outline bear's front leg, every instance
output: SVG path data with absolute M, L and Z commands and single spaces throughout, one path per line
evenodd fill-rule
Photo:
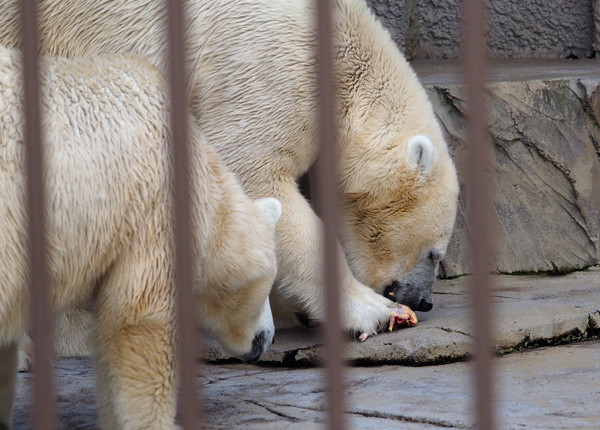
M 7 430 L 12 428 L 12 409 L 16 385 L 16 381 L 18 349 L 17 342 L 0 346 L 0 430 Z
M 104 429 L 175 429 L 175 356 L 173 340 L 174 335 L 165 322 L 148 316 L 139 321 L 115 325 L 110 323 L 99 322 L 95 334 L 98 349 L 95 353 L 95 364 L 97 372 L 97 386 L 100 426 Z
M 95 320 L 93 324 L 94 357 L 97 374 L 97 395 L 101 428 L 114 430 L 137 429 L 174 429 L 176 408 L 175 365 L 175 297 L 173 289 L 171 263 L 167 235 L 163 229 L 156 227 L 149 235 L 137 234 L 119 256 L 98 287 L 95 303 Z
M 297 302 L 300 308 L 308 312 L 308 317 L 321 322 L 325 322 L 325 309 L 322 280 L 323 260 L 322 233 L 323 225 L 308 203 L 298 191 L 296 184 L 291 179 L 287 182 L 281 180 L 276 186 L 275 195 L 282 203 L 284 210 L 276 229 L 276 237 L 278 270 L 276 283 L 277 293 L 273 297 L 281 296 L 291 298 Z M 340 283 L 340 309 L 343 327 L 349 332 L 358 333 L 375 333 L 379 327 L 390 320 L 392 302 L 357 280 L 351 272 L 340 245 L 338 244 Z

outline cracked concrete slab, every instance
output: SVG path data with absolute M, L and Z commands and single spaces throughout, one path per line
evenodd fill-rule
M 600 427 L 600 389 L 597 383 L 600 378 L 600 340 L 543 348 L 495 357 L 494 379 L 496 416 L 499 429 L 596 429 Z M 346 417 L 349 429 L 413 429 L 474 428 L 472 411 L 474 400 L 472 388 L 474 371 L 470 362 L 420 367 L 408 367 L 393 365 L 345 368 Z M 304 430 L 325 428 L 327 419 L 324 374 L 321 368 L 280 368 L 235 364 L 217 365 L 205 364 L 199 370 L 198 382 L 202 389 L 205 407 L 204 423 L 206 429 L 283 429 Z M 61 425 L 62 429 L 97 429 L 97 419 L 94 407 L 93 374 L 89 359 L 59 359 L 56 369 Z M 29 430 L 30 410 L 29 392 L 33 373 L 20 373 L 15 408 L 15 430 Z
M 496 356 L 495 381 L 498 429 L 595 429 L 600 427 L 600 389 L 596 383 L 600 378 L 600 340 L 589 338 L 597 334 L 600 317 L 600 267 L 563 276 L 492 276 L 498 351 L 505 353 Z M 418 314 L 421 319 L 418 326 L 376 336 L 363 343 L 348 339 L 345 352 L 347 358 L 355 362 L 345 371 L 346 417 L 350 428 L 371 429 L 410 429 L 474 428 L 472 415 L 473 399 L 472 385 L 474 372 L 469 357 L 473 340 L 469 311 L 469 277 L 436 282 L 434 311 Z M 280 331 L 276 335 L 276 342 L 258 365 L 204 363 L 199 370 L 198 383 L 202 388 L 206 413 L 206 429 L 284 429 L 301 430 L 325 428 L 327 420 L 324 372 L 314 364 L 322 362 L 317 329 Z M 97 429 L 94 389 L 94 377 L 90 359 L 59 359 L 55 366 L 61 429 Z M 21 373 L 18 377 L 18 387 L 15 406 L 15 430 L 29 430 L 32 373 Z M 586 337 L 588 341 L 548 347 L 539 346 Z M 214 360 L 224 358 L 217 349 L 209 349 L 207 356 Z
M 585 338 L 597 334 L 600 318 L 600 265 L 587 270 L 562 276 L 536 275 L 520 276 L 492 275 L 496 348 L 501 354 L 534 346 L 539 346 Z M 362 343 L 350 338 L 346 341 L 344 355 L 350 361 L 362 364 L 383 364 L 428 365 L 466 360 L 473 351 L 474 332 L 471 321 L 469 288 L 470 276 L 449 280 L 437 280 L 434 289 L 435 308 L 429 313 L 416 312 L 420 320 L 416 327 L 400 329 L 392 333 L 383 333 Z M 293 366 L 317 365 L 324 359 L 318 329 L 306 329 L 281 330 L 276 333 L 276 341 L 261 358 L 262 364 Z M 205 359 L 215 362 L 228 359 L 215 342 L 208 340 Z

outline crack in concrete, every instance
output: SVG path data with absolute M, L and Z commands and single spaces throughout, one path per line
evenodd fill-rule
M 509 151 L 508 152 L 507 146 L 511 146 L 517 144 L 522 144 L 527 147 L 528 146 L 523 143 L 522 138 L 516 138 L 508 140 L 500 138 L 495 139 L 499 151 L 501 150 L 507 158 L 518 170 L 522 172 L 525 178 L 532 184 L 534 183 L 530 178 L 529 172 L 528 172 L 520 165 Z M 529 151 L 531 155 L 531 151 L 529 150 Z
M 560 88 L 565 88 L 570 90 L 568 86 L 569 79 L 543 79 L 545 80 L 527 81 L 525 86 L 526 90 L 529 94 L 529 97 L 532 102 L 535 96 L 538 100 L 543 99 L 539 106 L 550 106 L 559 114 L 556 117 L 551 115 L 551 113 L 544 112 L 542 108 L 537 107 L 530 103 L 523 101 L 525 105 L 536 111 L 549 120 L 553 125 L 557 122 L 567 123 L 567 120 L 563 112 L 553 103 L 553 99 L 548 96 L 548 101 L 543 94 L 540 94 L 536 88 L 532 88 L 532 83 L 541 82 L 545 87 L 542 91 L 542 93 L 546 91 L 554 95 L 560 91 Z M 579 101 L 581 99 L 572 90 L 571 91 Z
M 353 409 L 345 412 L 346 414 L 357 415 L 367 418 L 376 418 L 395 421 L 435 425 L 446 428 L 462 428 L 467 429 L 475 427 L 473 426 L 458 422 L 451 422 L 446 420 L 389 413 L 372 410 Z M 289 415 L 275 409 L 276 408 L 293 408 L 297 409 L 323 413 L 328 412 L 322 407 L 312 407 L 270 402 L 261 402 L 253 400 L 246 400 L 246 402 L 262 408 L 273 414 L 294 422 L 308 422 L 308 420 L 303 420 L 294 416 Z M 317 419 L 313 422 L 324 422 L 326 419 Z
M 581 216 L 582 220 L 577 219 L 575 215 L 561 202 L 558 203 L 563 207 L 564 211 L 569 215 L 576 225 L 580 228 L 584 235 L 588 240 L 594 250 L 596 249 L 592 240 L 590 232 L 588 230 L 586 222 L 585 224 L 586 219 L 580 208 L 577 204 L 569 202 L 574 207 L 576 212 Z M 588 252 L 588 255 L 590 258 L 589 262 L 593 260 L 594 256 Z M 575 255 L 581 258 L 581 256 Z
M 283 418 L 292 422 L 304 422 L 306 421 L 293 416 L 284 413 L 276 410 L 272 407 L 267 404 L 253 400 L 246 400 L 246 402 L 254 405 L 264 409 L 269 412 L 279 417 Z M 272 404 L 273 406 L 282 407 L 290 407 L 304 409 L 294 405 L 282 405 Z
M 548 164 L 559 171 L 571 185 L 571 188 L 574 195 L 574 180 L 571 176 L 571 171 L 565 166 L 557 160 L 553 159 L 548 153 L 529 138 L 522 130 L 518 129 L 515 122 L 515 128 L 517 133 L 521 138 L 520 142 L 527 147 L 530 152 L 536 154 Z M 567 196 L 563 195 L 554 185 L 554 183 L 549 182 L 536 171 L 534 170 L 538 178 L 543 182 L 551 189 L 553 190 L 564 199 L 568 200 Z
M 598 87 L 593 91 L 590 94 L 586 86 L 581 79 L 576 79 L 576 86 L 582 91 L 584 95 L 581 99 L 582 105 L 584 112 L 588 114 L 590 119 L 597 128 L 600 128 L 600 123 L 594 111 L 592 104 L 595 101 L 591 100 L 597 95 Z
M 266 373 L 265 371 L 256 371 L 252 372 L 234 375 L 222 376 L 219 375 L 211 377 L 212 376 L 206 376 L 207 379 L 204 382 L 205 385 L 210 385 L 222 382 L 223 381 L 229 381 L 250 376 L 254 376 Z M 201 372 L 200 374 L 201 377 L 204 376 Z
M 443 87 L 436 85 L 433 86 L 435 92 L 442 98 L 442 103 L 444 103 L 451 109 L 452 113 L 456 115 L 460 118 L 464 118 L 464 114 L 456 102 L 465 102 L 455 95 L 451 93 L 451 89 L 447 87 Z
M 437 326 L 439 327 L 434 327 L 436 328 L 446 332 L 460 334 L 468 337 L 472 339 L 475 339 L 474 336 L 468 333 L 464 332 L 460 330 L 454 329 L 447 327 L 443 327 Z
M 437 295 L 448 295 L 461 296 L 465 296 L 471 293 L 467 292 L 469 291 L 453 292 L 446 292 L 436 291 L 432 294 Z
M 536 300 L 535 298 L 521 297 L 512 297 L 508 296 L 496 295 L 493 294 L 489 296 L 492 298 L 508 299 L 518 301 L 529 301 Z
M 579 204 L 578 194 L 575 188 L 575 179 L 571 177 L 571 171 L 559 161 L 554 159 L 545 151 L 529 139 L 521 129 L 512 111 L 508 112 L 513 123 L 513 128 L 519 137 L 519 139 L 514 139 L 509 141 L 501 139 L 497 139 L 497 147 L 502 149 L 504 153 L 511 162 L 528 177 L 529 175 L 516 161 L 501 142 L 519 142 L 527 148 L 532 156 L 535 153 L 548 164 L 561 172 L 570 185 L 570 191 L 569 195 L 565 195 L 552 183 L 548 181 L 541 175 L 538 172 L 534 171 L 540 181 L 553 191 L 555 196 L 560 196 L 558 200 L 559 204 L 579 228 L 582 233 L 587 240 L 589 246 L 594 250 L 596 249 L 594 242 L 587 228 L 587 219 L 583 212 Z M 560 129 L 556 129 L 566 138 Z M 576 214 L 582 218 L 577 220 Z M 563 203 L 568 202 L 568 207 Z M 588 250 L 588 255 L 592 256 Z
M 581 98 L 583 111 L 587 116 L 588 120 L 591 121 L 593 127 L 600 130 L 600 124 L 599 119 L 592 104 L 594 102 L 593 98 L 598 97 L 598 87 L 590 94 L 588 92 L 586 87 L 579 78 L 576 82 L 577 86 L 586 96 Z M 593 130 L 588 130 L 588 135 L 593 145 L 597 155 L 600 159 L 600 142 L 597 141 L 594 135 Z
M 565 81 L 564 87 L 567 91 L 571 92 L 580 103 L 583 110 L 587 97 L 587 91 L 581 82 L 581 79 L 572 79 L 574 80 L 569 79 L 568 81 Z M 571 81 L 575 81 L 574 82 L 576 89 L 582 90 L 582 94 L 578 94 L 575 90 L 571 85 Z
M 549 154 L 537 145 L 536 146 L 523 131 L 515 116 L 513 111 L 510 111 L 509 114 L 511 119 L 513 123 L 513 129 L 520 138 L 521 139 L 514 139 L 519 141 L 531 151 L 536 153 L 544 160 L 548 163 L 556 167 L 566 178 L 573 185 L 573 180 L 570 176 L 570 170 L 565 166 L 557 160 L 553 159 Z M 544 180 L 539 175 L 537 176 Z M 547 184 L 550 186 L 552 184 Z
M 353 410 L 346 413 L 350 413 L 368 418 L 376 418 L 396 421 L 435 425 L 440 427 L 449 428 L 461 428 L 465 429 L 474 428 L 474 426 L 457 422 L 453 423 L 446 420 L 442 420 L 433 418 L 421 417 L 415 417 L 369 410 Z

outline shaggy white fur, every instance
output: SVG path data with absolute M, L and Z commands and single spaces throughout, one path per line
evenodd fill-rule
M 41 77 L 46 163 L 44 172 L 47 206 L 48 262 L 52 282 L 52 309 L 59 313 L 92 302 L 95 313 L 92 326 L 101 426 L 107 429 L 138 428 L 175 428 L 175 292 L 173 282 L 172 195 L 169 172 L 170 148 L 168 101 L 161 73 L 147 62 L 131 55 L 114 55 L 72 59 L 46 59 L 41 66 Z M 234 355 L 253 361 L 272 343 L 274 328 L 268 298 L 276 273 L 274 230 L 283 208 L 278 200 L 271 198 L 253 201 L 246 196 L 233 174 L 227 171 L 194 122 L 190 121 L 192 248 L 194 267 L 194 298 L 198 320 Z M 10 414 L 16 369 L 16 343 L 28 328 L 27 244 L 21 69 L 20 52 L 0 47 L 0 266 L 0 426 L 11 427 Z
M 423 87 L 383 27 L 378 23 L 363 0 L 335 0 L 334 7 L 335 94 L 337 103 L 340 162 L 340 187 L 344 211 L 340 250 L 341 308 L 344 327 L 349 331 L 372 332 L 390 316 L 390 303 L 381 293 L 391 291 L 413 308 L 427 310 L 432 304 L 432 285 L 439 258 L 429 258 L 445 253 L 454 222 L 458 190 L 457 176 L 440 129 Z M 271 301 L 278 325 L 286 325 L 297 310 L 314 320 L 326 319 L 321 280 L 321 223 L 307 201 L 300 194 L 296 184 L 299 177 L 308 170 L 318 154 L 316 134 L 316 60 L 315 13 L 312 0 L 189 0 L 186 25 L 190 99 L 195 118 L 227 165 L 236 172 L 251 197 L 275 196 L 286 207 L 276 232 L 278 273 Z M 162 68 L 168 61 L 164 27 L 166 12 L 164 0 L 99 1 L 95 0 L 41 0 L 38 8 L 42 51 L 50 55 L 79 55 L 120 51 L 140 53 Z M 0 43 L 13 46 L 19 45 L 15 0 L 1 0 Z M 432 145 L 408 145 L 415 135 L 424 135 Z

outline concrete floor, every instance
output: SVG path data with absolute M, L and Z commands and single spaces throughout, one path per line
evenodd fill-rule
M 499 429 L 600 429 L 600 341 L 588 341 L 567 345 L 541 348 L 497 357 L 495 371 L 496 417 Z M 348 368 L 346 373 L 347 417 L 349 428 L 372 429 L 406 429 L 473 428 L 472 362 L 460 362 L 451 364 L 421 367 L 385 366 Z M 325 429 L 326 411 L 323 370 L 316 368 L 275 368 L 234 364 L 204 366 L 198 382 L 202 383 L 206 408 L 205 424 L 206 429 Z M 60 359 L 57 368 L 61 422 L 64 429 L 96 429 L 93 383 L 94 379 L 89 359 Z M 31 382 L 32 374 L 20 374 L 15 416 L 15 430 L 28 429 L 29 405 L 27 390 Z
M 600 314 L 600 271 L 597 267 L 565 276 L 501 276 L 493 278 L 496 328 L 496 348 L 504 353 L 496 358 L 495 383 L 497 421 L 499 429 L 600 429 L 600 341 L 597 337 Z M 420 315 L 418 326 L 380 335 L 361 343 L 348 339 L 345 354 L 360 363 L 346 369 L 347 416 L 349 428 L 382 429 L 473 428 L 473 365 L 468 359 L 473 343 L 469 313 L 468 278 L 437 282 L 434 311 Z M 316 429 L 325 427 L 326 415 L 324 372 L 319 366 L 321 350 L 316 330 L 277 332 L 277 341 L 265 355 L 261 365 L 223 364 L 202 365 L 198 382 L 203 388 L 206 408 L 206 429 Z M 95 429 L 94 378 L 90 361 L 86 359 L 62 358 L 56 364 L 57 381 L 61 422 L 64 429 Z M 19 375 L 15 412 L 15 430 L 29 429 L 31 373 L 23 373 Z M 207 352 L 209 359 L 220 360 L 218 348 Z M 588 340 L 569 343 L 577 339 Z

